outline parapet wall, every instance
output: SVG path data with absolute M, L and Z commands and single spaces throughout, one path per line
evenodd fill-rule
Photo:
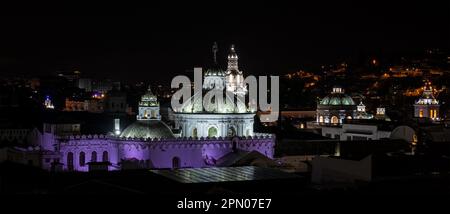
M 56 138 L 61 141 L 66 140 L 80 140 L 99 139 L 103 139 L 129 141 L 147 142 L 151 141 L 162 142 L 203 142 L 208 141 L 206 142 L 217 141 L 230 141 L 236 138 L 240 141 L 245 140 L 251 140 L 270 139 L 274 140 L 276 135 L 265 133 L 256 133 L 252 136 L 236 137 L 202 137 L 198 138 L 188 137 L 164 138 L 133 138 L 119 137 L 111 135 L 102 135 L 104 134 L 96 135 L 98 134 L 92 135 L 78 135 L 60 136 Z

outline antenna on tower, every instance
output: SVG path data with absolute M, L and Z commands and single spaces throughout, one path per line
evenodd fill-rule
M 212 49 L 214 57 L 214 63 L 217 64 L 217 57 L 218 47 L 217 42 L 214 42 Z

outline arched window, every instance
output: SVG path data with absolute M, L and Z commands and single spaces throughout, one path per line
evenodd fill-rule
M 197 138 L 198 134 L 197 133 L 197 128 L 194 128 L 192 131 L 192 137 Z
M 216 137 L 217 135 L 217 129 L 214 127 L 210 127 L 208 130 L 208 137 Z
M 97 155 L 96 151 L 93 151 L 91 154 L 91 162 L 97 162 Z
M 71 152 L 70 151 L 67 155 L 67 167 L 69 171 L 72 171 L 74 169 L 73 160 L 73 153 Z
M 172 167 L 173 169 L 177 169 L 180 168 L 180 158 L 178 157 L 174 157 L 172 160 Z
M 79 157 L 79 165 L 81 166 L 85 166 L 85 153 L 84 152 L 80 152 Z
M 106 151 L 104 151 L 102 155 L 102 161 L 104 162 L 108 162 L 109 161 L 108 152 Z
M 337 116 L 332 116 L 331 121 L 332 124 L 338 124 L 339 122 L 339 120 Z
M 323 123 L 324 121 L 324 120 L 323 116 L 320 116 L 319 119 L 319 123 Z
M 228 132 L 228 136 L 231 137 L 235 136 L 236 135 L 236 131 L 234 127 L 232 125 L 230 128 L 229 126 Z

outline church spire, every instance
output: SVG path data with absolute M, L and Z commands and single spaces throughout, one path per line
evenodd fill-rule
M 217 42 L 214 42 L 212 49 L 213 53 L 214 64 L 217 64 L 217 57 L 218 47 Z
M 228 55 L 228 60 L 227 73 L 231 73 L 232 71 L 237 72 L 239 71 L 238 66 L 238 57 L 235 51 L 234 43 L 233 45 L 232 43 L 229 54 Z
M 244 86 L 244 81 L 243 72 L 239 70 L 238 65 L 238 57 L 236 53 L 234 45 L 231 45 L 230 51 L 228 55 L 228 63 L 225 80 L 226 82 L 226 87 L 227 91 L 230 91 L 236 94 L 245 94 L 247 91 L 245 84 Z

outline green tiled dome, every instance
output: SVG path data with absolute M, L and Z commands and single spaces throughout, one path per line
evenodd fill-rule
M 120 137 L 133 138 L 173 138 L 174 136 L 171 130 L 164 122 L 157 120 L 138 120 L 124 129 L 120 136 Z
M 343 105 L 355 105 L 355 103 L 351 97 L 345 94 L 341 93 L 334 93 L 327 96 L 320 101 L 320 105 L 330 105 L 334 106 Z

